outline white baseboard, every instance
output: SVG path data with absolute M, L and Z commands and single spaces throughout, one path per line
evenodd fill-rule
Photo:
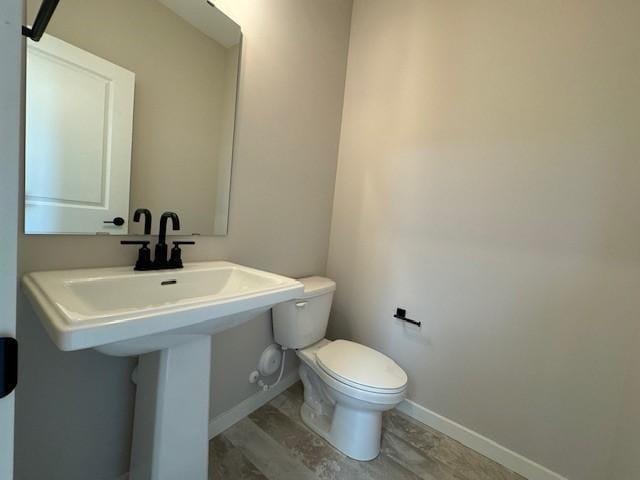
M 514 452 L 490 439 L 479 434 L 410 400 L 404 400 L 397 408 L 402 412 L 428 426 L 450 437 L 464 445 L 515 472 L 529 480 L 567 480 L 566 478 Z
M 213 438 L 217 435 L 233 425 L 277 396 L 299 380 L 298 370 L 294 368 L 294 371 L 282 378 L 279 384 L 270 390 L 265 391 L 261 391 L 246 399 L 229 410 L 217 416 L 210 421 L 209 426 L 209 438 Z

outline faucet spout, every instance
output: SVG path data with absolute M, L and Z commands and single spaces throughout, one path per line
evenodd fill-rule
M 178 215 L 173 212 L 164 212 L 161 217 L 160 221 L 159 236 L 155 251 L 155 263 L 159 265 L 167 264 L 167 255 L 168 251 L 166 243 L 166 237 L 167 221 L 171 218 L 172 228 L 175 231 L 180 230 L 180 223 Z
M 144 231 L 144 235 L 151 235 L 152 216 L 151 211 L 145 208 L 139 208 L 135 210 L 133 220 L 135 222 L 140 222 L 141 216 L 145 216 Z

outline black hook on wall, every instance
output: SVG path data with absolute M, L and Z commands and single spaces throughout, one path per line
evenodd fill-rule
M 31 28 L 24 26 L 22 28 L 22 34 L 36 42 L 40 40 L 46 29 L 58 5 L 59 0 L 43 0 L 32 27 Z

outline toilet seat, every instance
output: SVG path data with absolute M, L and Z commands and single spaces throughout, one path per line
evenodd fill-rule
M 317 364 L 324 372 L 335 380 L 358 390 L 379 394 L 395 394 L 403 392 L 406 388 L 407 382 L 407 375 L 393 360 L 378 351 L 357 343 L 344 340 L 337 340 L 326 344 L 315 352 Z

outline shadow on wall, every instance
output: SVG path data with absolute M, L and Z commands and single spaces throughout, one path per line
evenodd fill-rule
M 135 358 L 108 357 L 91 350 L 71 352 L 62 352 L 55 347 L 26 298 L 21 294 L 19 298 L 18 338 L 29 338 L 20 344 L 20 383 L 16 393 L 16 452 L 34 452 L 37 458 L 48 451 L 56 461 L 34 461 L 34 457 L 16 463 L 17 480 L 28 480 L 52 478 L 51 465 L 56 465 L 55 478 L 86 479 L 100 471 L 104 479 L 116 478 L 128 469 L 135 386 L 130 380 L 131 373 L 137 362 Z M 52 438 L 45 433 L 53 431 L 60 432 L 55 439 L 56 444 L 52 445 Z M 79 378 L 90 379 L 84 382 L 78 382 Z

